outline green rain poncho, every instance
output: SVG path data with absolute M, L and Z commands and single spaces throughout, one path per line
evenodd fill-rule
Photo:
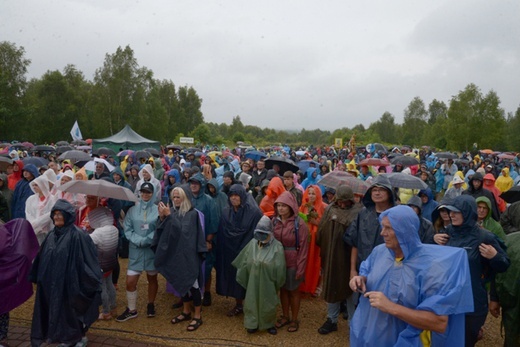
M 279 303 L 278 290 L 285 283 L 286 269 L 284 251 L 282 244 L 274 238 L 271 232 L 272 227 L 269 218 L 264 216 L 259 222 L 255 231 L 254 237 L 242 250 L 232 263 L 237 269 L 236 281 L 247 290 L 244 302 L 244 326 L 248 329 L 256 329 L 265 330 L 275 326 L 277 306 Z
M 505 242 L 507 246 L 507 251 L 511 264 L 507 271 L 496 275 L 496 289 L 502 309 L 502 321 L 505 331 L 505 341 L 504 346 L 518 346 L 520 343 L 520 333 L 518 329 L 520 325 L 520 237 L 520 232 L 516 232 L 506 236 Z

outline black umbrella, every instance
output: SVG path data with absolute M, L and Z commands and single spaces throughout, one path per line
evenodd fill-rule
M 56 152 L 59 156 L 60 155 L 68 151 L 74 150 L 74 148 L 70 146 L 66 145 L 64 146 L 60 146 L 56 148 Z
M 393 188 L 419 189 L 420 190 L 428 188 L 428 185 L 418 177 L 410 175 L 400 172 L 393 173 L 379 174 L 386 176 L 390 182 Z
M 509 191 L 503 192 L 500 196 L 501 198 L 508 203 L 512 203 L 511 204 L 515 202 L 520 201 L 520 186 L 513 186 L 513 187 L 508 190 Z
M 157 158 L 161 156 L 161 152 L 158 150 L 154 148 L 147 148 L 143 150 L 149 152 L 152 156 L 157 157 Z
M 291 159 L 284 157 L 273 156 L 265 160 L 265 167 L 268 169 L 272 169 L 275 164 L 279 166 L 280 170 L 279 174 L 282 174 L 287 171 L 291 171 L 295 174 L 299 169 L 299 168 Z
M 38 145 L 31 148 L 32 153 L 33 152 L 53 152 L 56 150 L 55 147 L 46 145 Z
M 403 155 L 401 156 L 397 156 L 391 159 L 391 163 L 394 164 L 394 165 L 399 163 L 404 166 L 410 166 L 417 165 L 420 163 L 419 162 L 415 157 Z
M 23 161 L 24 165 L 31 164 L 32 164 L 39 168 L 39 167 L 47 165 L 49 162 L 48 160 L 40 157 L 27 157 L 23 159 Z
M 136 151 L 134 154 L 135 158 L 139 163 L 141 159 L 145 159 L 146 162 L 152 155 L 147 151 L 141 150 L 140 151 Z
M 86 141 L 82 140 L 75 140 L 70 143 L 70 144 L 78 146 L 84 145 L 88 145 L 88 143 Z
M 439 152 L 434 154 L 436 155 L 435 156 L 440 159 L 456 159 L 459 157 L 455 154 L 450 152 Z
M 110 155 L 115 156 L 117 155 L 115 151 L 109 148 L 105 147 L 101 147 L 99 148 L 94 150 L 93 153 L 94 154 L 99 156 L 101 155 L 112 156 Z
M 183 147 L 179 145 L 170 145 L 166 146 L 167 149 L 171 149 L 175 151 L 175 150 L 179 151 L 182 150 Z
M 8 166 L 13 164 L 13 160 L 7 157 L 1 156 L 0 157 L 0 172 L 4 172 L 6 171 Z M 4 182 L 4 184 L 7 184 L 7 182 Z
M 65 160 L 69 160 L 74 163 L 78 162 L 79 161 L 89 161 L 92 159 L 89 154 L 79 150 L 72 150 L 65 152 L 58 157 L 58 160 L 62 161 Z

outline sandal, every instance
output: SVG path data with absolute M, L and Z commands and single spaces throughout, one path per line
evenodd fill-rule
M 98 317 L 98 320 L 112 320 L 113 318 L 112 314 L 110 313 L 100 313 Z
M 174 317 L 171 321 L 172 324 L 176 324 L 181 322 L 186 321 L 191 319 L 191 313 L 186 313 L 182 312 L 181 314 L 176 317 Z
M 290 332 L 297 332 L 299 328 L 299 321 L 297 320 L 292 320 L 294 321 L 290 321 L 287 331 Z
M 279 329 L 285 326 L 290 323 L 290 322 L 289 318 L 285 316 L 281 316 L 277 321 L 275 325 L 276 328 Z
M 202 319 L 200 318 L 193 318 L 192 321 L 187 327 L 187 331 L 191 331 L 190 332 L 197 330 L 203 323 Z
M 241 305 L 236 305 L 232 310 L 228 311 L 227 316 L 230 317 L 236 316 L 243 313 L 243 306 Z

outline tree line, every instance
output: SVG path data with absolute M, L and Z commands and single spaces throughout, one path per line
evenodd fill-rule
M 180 136 L 193 136 L 196 142 L 203 144 L 229 145 L 241 141 L 260 146 L 280 144 L 298 145 L 331 145 L 336 138 L 342 138 L 345 144 L 355 133 L 357 144 L 364 144 L 377 142 L 389 145 L 407 145 L 415 147 L 427 145 L 448 150 L 471 150 L 476 143 L 478 148 L 489 148 L 502 151 L 517 151 L 520 147 L 520 105 L 514 113 L 507 113 L 501 108 L 499 96 L 492 90 L 484 94 L 479 87 L 471 83 L 452 97 L 448 104 L 435 99 L 427 106 L 419 96 L 415 97 L 404 110 L 403 124 L 396 123 L 395 116 L 388 112 L 383 112 L 379 119 L 366 127 L 360 123 L 350 128 L 346 126 L 330 131 L 320 129 L 292 131 L 244 125 L 239 115 L 234 116 L 230 124 L 205 122 L 201 107 L 203 100 L 192 86 L 177 86 L 170 80 L 160 80 L 155 78 L 152 70 L 139 65 L 130 46 L 120 47 L 112 54 L 106 54 L 103 65 L 96 70 L 92 80 L 86 79 L 83 73 L 71 64 L 64 67 L 62 71 L 48 71 L 39 78 L 27 79 L 27 70 L 32 60 L 25 57 L 25 49 L 10 42 L 0 42 L 0 140 L 5 141 L 15 140 L 48 143 L 70 138 L 69 132 L 73 123 L 77 120 L 84 135 L 93 138 L 103 138 L 115 134 L 128 124 L 141 135 L 165 143 L 177 143 Z

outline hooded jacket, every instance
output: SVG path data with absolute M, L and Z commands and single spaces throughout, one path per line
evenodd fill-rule
M 206 241 L 204 233 L 203 220 L 201 213 L 193 207 L 183 215 L 182 215 L 172 207 L 169 217 L 168 215 L 164 220 L 159 222 L 151 248 L 155 250 L 155 259 L 154 264 L 157 269 L 166 279 L 172 286 L 178 294 L 182 296 L 186 295 L 193 286 L 196 280 L 198 281 L 199 287 L 203 289 L 204 279 L 202 265 L 207 251 Z
M 309 232 L 306 224 L 303 219 L 298 217 L 298 206 L 295 198 L 293 194 L 289 192 L 284 192 L 276 199 L 275 204 L 280 203 L 288 205 L 292 212 L 292 215 L 288 219 L 284 221 L 276 214 L 273 220 L 273 234 L 276 239 L 282 243 L 284 249 L 286 264 L 287 268 L 296 270 L 296 279 L 304 279 L 307 260 L 308 250 L 308 242 Z M 295 223 L 297 219 L 299 224 L 298 229 L 298 244 L 296 244 Z
M 49 232 L 52 228 L 52 220 L 48 217 L 56 201 L 56 197 L 50 193 L 49 184 L 45 176 L 40 176 L 31 181 L 30 187 L 34 194 L 29 197 L 26 202 L 26 218 L 31 224 L 38 239 L 39 244 L 41 244 Z M 42 193 L 43 199 L 37 194 L 33 185 L 37 184 Z
M 206 181 L 201 173 L 198 173 L 189 178 L 188 182 L 195 181 L 200 183 L 201 187 L 199 192 L 197 196 L 194 196 L 191 192 L 190 194 L 192 203 L 195 208 L 203 213 L 205 222 L 204 227 L 206 236 L 216 233 L 218 229 L 219 221 L 218 217 L 217 206 L 214 200 L 210 196 L 206 194 Z
M 422 243 L 430 244 L 434 244 L 433 237 L 435 233 L 432 222 L 419 215 L 420 218 L 419 236 Z M 416 206 L 422 213 L 422 199 L 417 196 L 413 196 L 407 203 L 408 206 Z
M 367 291 L 380 291 L 391 301 L 411 309 L 430 311 L 437 315 L 448 315 L 448 325 L 445 334 L 431 333 L 431 346 L 464 346 L 464 336 L 465 312 L 471 312 L 473 308 L 467 257 L 463 249 L 422 244 L 418 235 L 419 219 L 413 210 L 406 206 L 400 205 L 384 211 L 379 218 L 380 223 L 386 216 L 390 222 L 404 256 L 401 261 L 396 261 L 395 252 L 384 245 L 377 246 L 366 260 L 361 265 L 359 275 L 367 277 L 366 284 Z M 350 345 L 355 346 L 417 346 L 422 345 L 420 337 L 422 330 L 378 309 L 372 308 L 368 299 L 361 294 L 358 306 L 350 325 Z
M 500 219 L 500 223 L 505 233 L 508 234 L 515 232 L 520 231 L 520 201 L 512 203 L 501 216 Z
M 476 199 L 477 207 L 478 209 L 478 204 L 481 202 L 485 203 L 488 208 L 488 214 L 479 224 L 482 228 L 490 231 L 497 236 L 503 241 L 505 241 L 505 237 L 506 235 L 502 227 L 499 222 L 495 221 L 491 216 L 492 207 L 490 202 L 488 198 L 481 196 Z
M 163 196 L 163 200 L 170 201 L 170 194 L 173 189 L 173 188 L 177 187 L 181 185 L 181 176 L 178 169 L 172 169 L 168 171 L 167 176 L 166 182 L 164 188 Z M 170 177 L 173 177 L 175 180 L 174 184 L 170 182 Z
M 18 171 L 13 171 L 13 173 L 9 175 L 8 176 L 8 181 L 6 182 L 5 183 L 11 191 L 14 191 L 17 183 L 22 179 L 23 179 L 22 171 L 24 167 L 24 164 L 22 160 L 15 160 L 14 162 L 18 165 L 19 169 Z
M 13 195 L 12 200 L 11 210 L 12 214 L 12 219 L 17 218 L 26 218 L 25 209 L 26 201 L 30 195 L 34 194 L 30 186 L 30 181 L 24 178 L 17 182 Z M 40 175 L 35 165 L 29 164 L 24 167 L 23 171 L 28 171 L 36 178 Z
M 506 167 L 502 169 L 502 175 L 498 176 L 497 181 L 496 179 L 495 185 L 500 191 L 501 193 L 506 192 L 513 187 L 514 183 L 513 178 L 512 179 L 510 175 L 509 177 L 509 168 Z
M 216 219 L 220 222 L 221 215 L 224 209 L 228 204 L 228 198 L 226 194 L 222 192 L 221 191 L 217 181 L 214 177 L 207 183 L 206 187 L 206 191 L 209 196 L 213 199 L 216 205 L 216 211 L 217 215 Z M 209 187 L 210 185 L 215 188 L 215 193 L 213 194 L 210 192 Z
M 236 212 L 231 203 L 223 210 L 218 231 L 218 241 L 216 247 L 216 259 L 215 266 L 217 271 L 216 284 L 216 290 L 218 295 L 230 296 L 239 299 L 244 299 L 245 295 L 245 289 L 236 282 L 236 269 L 230 264 L 253 237 L 254 230 L 262 215 L 252 196 L 246 192 L 244 187 L 240 184 L 235 184 L 230 187 L 230 195 L 238 195 L 241 200 L 241 204 Z
M 492 205 L 492 216 L 496 221 L 500 221 L 500 214 L 496 200 L 492 192 L 484 188 L 483 183 L 483 175 L 477 171 L 469 181 L 469 185 L 467 190 L 463 192 L 463 195 L 471 195 L 475 199 L 479 197 L 479 196 L 483 196 L 487 197 L 490 201 Z M 482 182 L 481 186 L 477 189 L 474 188 L 473 183 L 476 179 Z
M 322 177 L 319 173 L 319 168 L 311 167 L 309 167 L 306 171 L 306 177 L 302 183 L 301 184 L 301 185 L 304 190 L 310 185 L 318 185 L 317 183 L 321 178 Z M 320 185 L 320 189 L 322 189 L 322 194 L 324 194 L 324 190 Z M 314 173 L 317 173 L 316 177 L 312 177 Z
M 435 201 L 433 194 L 430 188 L 426 188 L 426 189 L 420 191 L 418 195 L 420 196 L 424 194 L 428 197 L 428 201 L 427 202 L 422 204 L 421 211 L 421 216 L 431 222 L 432 222 L 432 213 L 437 207 L 439 205 L 437 201 Z
M 285 188 L 282 179 L 278 177 L 273 177 L 270 182 L 267 189 L 266 194 L 261 201 L 259 206 L 265 216 L 271 217 L 274 216 L 275 212 L 274 204 L 277 198 L 284 192 L 285 192 Z
M 488 308 L 488 297 L 483 278 L 489 278 L 493 277 L 495 273 L 506 271 L 510 264 L 508 257 L 503 247 L 505 247 L 498 237 L 487 230 L 480 228 L 477 224 L 477 205 L 475 201 L 471 196 L 463 195 L 454 199 L 452 206 L 457 209 L 462 213 L 463 219 L 463 224 L 455 227 L 452 223 L 447 229 L 447 233 L 450 237 L 446 245 L 449 246 L 462 248 L 466 250 L 469 263 L 474 303 L 474 310 L 472 315 L 482 315 L 487 314 Z M 482 243 L 493 246 L 497 250 L 497 254 L 491 259 L 487 259 L 480 255 L 479 246 Z
M 362 202 L 365 207 L 360 211 L 356 218 L 345 232 L 344 239 L 350 246 L 357 248 L 358 256 L 356 267 L 358 269 L 361 262 L 368 258 L 374 247 L 384 242 L 381 234 L 381 227 L 378 221 L 378 214 L 376 211 L 375 204 L 371 196 L 372 189 L 376 186 L 385 188 L 389 193 L 390 204 L 393 208 L 395 204 L 395 196 L 390 182 L 386 176 L 379 175 L 373 180 L 373 184 L 367 191 L 363 197 Z
M 129 243 L 128 269 L 136 271 L 155 271 L 154 262 L 154 254 L 150 247 L 153 241 L 158 218 L 158 210 L 152 198 L 147 202 L 141 199 L 136 205 L 130 208 L 127 213 L 124 220 L 124 234 Z
M 143 175 L 143 171 L 147 171 L 150 175 L 151 178 L 148 182 L 154 185 L 154 189 L 152 202 L 157 203 L 161 201 L 161 186 L 160 181 L 156 178 L 154 176 L 154 172 L 152 167 L 150 164 L 146 164 L 139 172 L 139 178 L 140 178 L 136 185 L 135 194 L 138 197 L 140 197 L 140 189 L 142 184 L 146 182 Z
M 336 202 L 332 202 L 326 209 L 317 230 L 316 243 L 320 248 L 321 265 L 323 282 L 323 297 L 326 302 L 332 303 L 345 300 L 352 292 L 349 286 L 349 276 L 344 275 L 350 273 L 350 263 L 351 247 L 346 244 L 343 240 L 343 236 L 347 228 L 355 219 L 361 208 L 359 205 L 352 205 L 352 207 L 343 209 Z M 351 188 L 341 184 L 336 191 L 336 199 L 347 200 L 354 202 L 354 194 Z
M 506 202 L 500 197 L 501 193 L 501 191 L 497 188 L 495 184 L 496 180 L 493 174 L 488 173 L 484 177 L 483 181 L 483 185 L 484 189 L 490 191 L 493 195 L 497 204 L 500 213 L 504 212 L 506 210 L 507 206 Z
M 286 272 L 285 259 L 281 243 L 273 237 L 271 221 L 268 217 L 263 216 L 256 227 L 255 232 L 255 237 L 261 234 L 266 235 L 270 238 L 267 244 L 263 245 L 255 238 L 250 241 L 233 261 L 232 265 L 237 268 L 237 281 L 246 291 L 246 296 L 244 302 L 244 326 L 248 329 L 257 329 L 264 330 L 273 327 L 276 321 L 276 317 L 277 307 L 280 302 L 278 292 L 285 282 L 286 278 Z
M 30 280 L 37 284 L 31 330 L 31 343 L 39 346 L 42 342 L 75 344 L 81 339 L 85 331 L 97 320 L 99 307 L 101 303 L 100 295 L 101 291 L 101 269 L 98 262 L 96 248 L 90 237 L 74 225 L 75 217 L 75 209 L 67 200 L 59 199 L 54 206 L 49 217 L 56 211 L 61 211 L 65 221 L 64 226 L 60 227 L 55 226 L 43 243 L 40 250 L 33 263 L 31 271 Z

